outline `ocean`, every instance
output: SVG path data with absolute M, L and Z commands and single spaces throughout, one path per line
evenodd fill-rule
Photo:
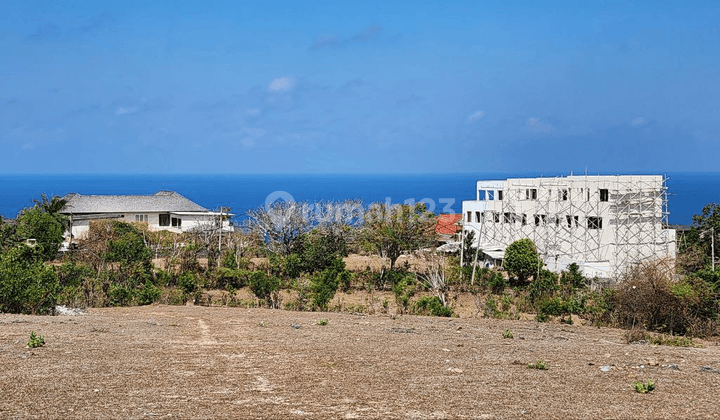
M 264 206 L 267 199 L 281 196 L 299 201 L 361 199 L 366 203 L 378 201 L 396 203 L 423 200 L 434 213 L 459 213 L 462 209 L 462 201 L 475 199 L 475 181 L 483 179 L 504 179 L 510 177 L 558 176 L 563 174 L 515 173 L 460 173 L 456 174 L 288 174 L 266 175 L 231 174 L 133 174 L 129 175 L 47 174 L 0 174 L 0 216 L 13 219 L 24 207 L 32 206 L 32 199 L 38 199 L 42 193 L 62 196 L 71 192 L 86 194 L 151 194 L 161 190 L 172 190 L 209 209 L 229 206 L 239 221 L 248 209 Z M 671 224 L 692 224 L 692 214 L 699 214 L 705 204 L 715 202 L 720 204 L 720 173 L 668 173 L 669 207 Z

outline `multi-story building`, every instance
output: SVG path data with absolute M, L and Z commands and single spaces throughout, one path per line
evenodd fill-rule
M 667 189 L 664 178 L 659 175 L 646 176 L 624 175 L 620 176 L 574 176 L 551 178 L 517 178 L 477 182 L 476 199 L 462 202 L 464 232 L 475 231 L 475 237 L 480 249 L 503 249 L 518 239 L 529 238 L 534 242 L 548 269 L 558 272 L 575 261 L 588 277 L 617 277 L 637 262 L 666 257 L 676 257 L 675 230 L 667 228 Z

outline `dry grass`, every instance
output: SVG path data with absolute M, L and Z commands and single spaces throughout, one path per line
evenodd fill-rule
M 720 374 L 701 367 L 720 368 L 720 346 L 703 340 L 704 348 L 691 348 L 626 344 L 622 330 L 519 321 L 378 315 L 372 316 L 233 308 L 154 305 L 145 307 L 92 309 L 85 315 L 52 317 L 0 315 L 0 395 L 0 418 L 264 418 L 717 418 L 717 391 L 720 384 Z M 630 384 L 652 378 L 658 387 L 650 394 L 636 394 Z M 47 345 L 38 349 L 25 348 L 30 330 L 44 335 Z M 538 360 L 546 361 L 551 369 L 544 371 L 526 368 Z M 505 328 L 514 332 L 513 341 L 501 338 Z M 327 327 L 315 325 L 320 318 L 329 320 Z

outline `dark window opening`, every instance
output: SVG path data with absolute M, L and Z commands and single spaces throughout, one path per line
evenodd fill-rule
M 179 218 L 172 217 L 174 218 L 171 219 L 172 223 L 172 226 L 175 227 L 181 227 L 181 222 L 183 221 Z
M 600 200 L 601 202 L 605 202 L 609 201 L 609 193 L 608 189 L 600 189 Z
M 499 223 L 500 221 L 500 214 L 496 212 L 493 212 L 493 217 L 494 223 Z
M 476 218 L 476 222 L 480 223 L 481 221 L 481 212 L 477 211 L 475 212 Z
M 602 218 L 600 217 L 588 217 L 587 219 L 588 229 L 602 229 Z
M 170 215 L 168 214 L 160 214 L 159 217 L 159 226 L 170 226 Z
M 504 213 L 504 223 L 513 223 L 514 220 L 513 215 L 512 213 Z
M 568 199 L 568 190 L 566 189 L 562 189 L 558 192 L 560 192 L 560 197 L 561 201 L 567 201 Z
M 467 211 L 467 217 L 466 221 L 469 222 L 471 222 L 471 217 L 472 213 L 469 211 Z
M 522 215 L 522 220 L 521 222 L 523 226 L 527 224 L 527 215 L 525 214 Z
M 503 200 L 503 190 L 498 190 L 498 200 L 501 201 Z
M 537 198 L 537 189 L 526 189 L 526 199 L 531 200 L 536 200 Z

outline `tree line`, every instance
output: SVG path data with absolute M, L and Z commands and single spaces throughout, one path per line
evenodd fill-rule
M 181 234 L 149 230 L 146 223 L 111 221 L 93 221 L 86 236 L 76 241 L 77 247 L 65 253 L 57 254 L 68 224 L 66 218 L 59 213 L 65 204 L 61 198 L 42 196 L 20 212 L 14 221 L 0 220 L 0 312 L 41 314 L 53 312 L 56 305 L 87 307 L 141 305 L 153 303 L 182 304 L 190 300 L 200 304 L 237 304 L 235 292 L 246 287 L 256 299 L 254 305 L 295 310 L 337 310 L 330 306 L 336 293 L 391 291 L 396 313 L 452 316 L 459 293 L 472 293 L 479 316 L 516 319 L 532 314 L 539 321 L 571 322 L 579 316 L 596 325 L 611 325 L 677 334 L 709 335 L 717 332 L 720 290 L 720 269 L 713 269 L 713 244 L 720 234 L 720 205 L 710 204 L 694 217 L 691 229 L 678 239 L 679 252 L 676 261 L 650 261 L 639 264 L 622 278 L 618 287 L 594 291 L 575 263 L 559 275 L 545 269 L 534 244 L 528 238 L 514 242 L 506 250 L 503 266 L 495 269 L 474 267 L 472 259 L 436 251 L 435 217 L 421 204 L 401 204 L 373 203 L 366 207 L 359 201 L 305 203 L 282 201 L 251 210 L 235 232 L 222 232 L 212 223 Z M 389 264 L 378 270 L 364 269 L 349 271 L 343 259 L 352 253 L 385 257 Z M 462 245 L 466 256 L 475 254 L 471 233 Z M 403 254 L 414 255 L 414 265 L 397 263 Z

